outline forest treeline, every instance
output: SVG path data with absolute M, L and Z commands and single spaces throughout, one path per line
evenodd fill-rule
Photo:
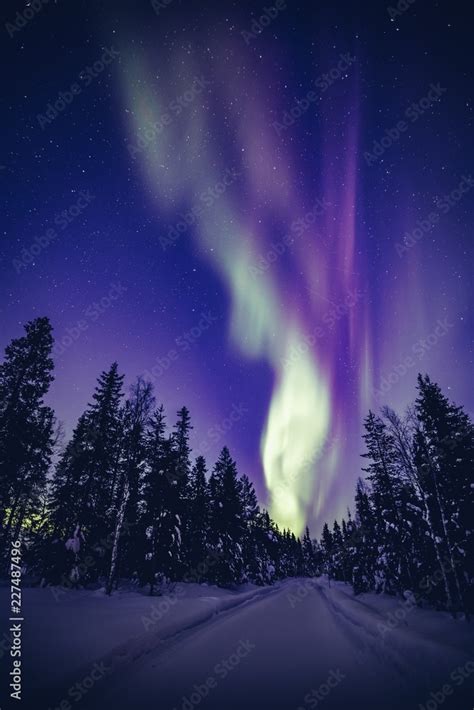
M 0 520 L 5 573 L 11 542 L 21 539 L 25 571 L 33 582 L 66 588 L 104 585 L 108 594 L 124 579 L 158 592 L 167 581 L 207 582 L 225 586 L 251 582 L 265 586 L 285 577 L 322 575 L 352 584 L 355 593 L 370 591 L 414 595 L 418 602 L 425 601 L 453 611 L 472 611 L 474 582 L 474 426 L 462 408 L 451 403 L 428 377 L 419 375 L 417 400 L 402 419 L 387 407 L 378 415 L 370 412 L 365 421 L 365 480 L 358 479 L 353 513 L 330 527 L 326 523 L 320 540 L 312 539 L 307 528 L 301 540 L 288 530 L 280 530 L 266 510 L 259 508 L 253 484 L 246 475 L 240 475 L 226 446 L 210 470 L 202 455 L 193 460 L 189 442 L 192 426 L 189 411 L 183 406 L 169 427 L 163 407 L 156 403 L 152 383 L 138 377 L 126 397 L 117 363 L 99 376 L 91 401 L 77 423 L 70 440 L 64 446 L 55 414 L 44 400 L 53 379 L 53 334 L 48 318 L 38 318 L 25 325 L 25 334 L 8 344 L 0 371 Z

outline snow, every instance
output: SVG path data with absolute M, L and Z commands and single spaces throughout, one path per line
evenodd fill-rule
M 207 621 L 220 612 L 272 592 L 275 588 L 263 588 L 245 584 L 236 593 L 205 584 L 176 584 L 168 595 L 151 597 L 145 593 L 127 591 L 115 593 L 109 598 L 103 590 L 89 591 L 64 590 L 51 588 L 24 588 L 23 593 L 23 607 L 25 618 L 23 645 L 26 656 L 24 663 L 25 674 L 34 688 L 58 687 L 86 675 L 86 668 L 117 650 L 112 666 L 120 665 L 127 652 L 122 649 L 124 645 L 135 654 L 145 653 L 165 639 Z M 0 589 L 0 608 L 8 608 L 9 589 L 4 587 Z M 8 627 L 2 624 L 1 631 L 2 638 Z
M 65 698 L 73 709 L 79 696 L 81 710 L 108 707 L 118 710 L 146 705 L 157 708 L 190 710 L 198 705 L 203 708 L 295 710 L 310 708 L 321 691 L 330 688 L 330 694 L 324 698 L 324 710 L 355 707 L 363 709 L 419 708 L 445 684 L 451 684 L 453 693 L 442 702 L 443 710 L 472 707 L 474 671 L 458 687 L 451 674 L 474 659 L 474 624 L 451 618 L 449 614 L 416 608 L 408 589 L 405 600 L 371 593 L 353 597 L 350 587 L 321 578 L 317 580 L 289 580 L 268 588 L 246 585 L 233 592 L 208 585 L 177 584 L 168 596 L 150 597 L 135 591 L 119 592 L 108 598 L 103 591 L 69 591 L 55 600 L 51 589 L 23 589 L 25 707 L 47 707 L 58 708 Z M 0 589 L 0 596 L 7 609 L 8 588 Z

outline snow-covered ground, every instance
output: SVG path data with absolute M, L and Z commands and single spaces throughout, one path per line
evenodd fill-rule
M 234 592 L 195 584 L 177 585 L 168 597 L 149 597 L 136 592 L 120 592 L 108 599 L 103 592 L 72 591 L 58 597 L 49 589 L 24 589 L 23 606 L 25 620 L 23 644 L 24 708 L 57 708 L 61 710 L 102 708 L 129 709 L 143 706 L 158 710 L 226 709 L 250 710 L 265 709 L 286 710 L 313 708 L 407 709 L 411 708 L 471 710 L 474 706 L 474 624 L 454 619 L 444 613 L 415 608 L 411 603 L 367 593 L 354 599 L 348 586 L 320 580 L 289 580 L 270 588 L 246 587 Z M 8 662 L 2 661 L 2 696 L 7 685 Z M 0 591 L 0 608 L 8 608 L 6 588 Z

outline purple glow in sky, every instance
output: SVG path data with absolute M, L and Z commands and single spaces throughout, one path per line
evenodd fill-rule
M 60 343 L 51 400 L 69 432 L 89 399 L 98 373 L 116 359 L 130 382 L 138 373 L 150 376 L 173 424 L 175 410 L 185 403 L 193 414 L 193 451 L 206 453 L 211 465 L 222 445 L 228 444 L 241 470 L 254 479 L 260 499 L 279 524 L 300 533 L 307 521 L 316 533 L 324 522 L 346 513 L 360 469 L 362 419 L 368 410 L 386 403 L 402 410 L 413 398 L 417 371 L 426 371 L 472 412 L 474 400 L 466 390 L 472 364 L 470 295 L 472 195 L 467 139 L 472 112 L 463 75 L 445 64 L 437 29 L 446 17 L 415 8 L 397 26 L 377 4 L 356 10 L 348 4 L 343 31 L 330 6 L 309 11 L 304 3 L 285 7 L 261 32 L 249 37 L 256 10 L 239 3 L 207 14 L 205 5 L 185 10 L 173 2 L 157 17 L 148 3 L 138 8 L 91 11 L 79 3 L 68 23 L 74 42 L 68 40 L 61 66 L 53 63 L 49 37 L 58 38 L 66 10 L 51 7 L 46 31 L 18 37 L 19 81 L 3 120 L 7 151 L 1 178 L 7 182 L 2 294 L 5 343 L 20 332 L 21 323 L 39 314 L 49 315 Z M 82 91 L 48 124 L 37 119 L 76 80 Z M 80 74 L 112 47 L 117 55 L 87 86 Z M 40 51 L 45 60 L 41 78 L 35 85 L 29 74 L 31 61 Z M 34 239 L 53 227 L 57 235 L 37 252 Z

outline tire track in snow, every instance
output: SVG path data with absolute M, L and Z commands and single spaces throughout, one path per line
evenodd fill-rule
M 107 670 L 103 678 L 94 686 L 90 690 L 81 705 L 84 709 L 90 704 L 95 708 L 94 698 L 100 695 L 106 685 L 110 683 L 118 672 L 126 672 L 125 669 L 144 657 L 152 654 L 157 658 L 195 634 L 238 613 L 242 607 L 257 604 L 285 590 L 286 581 L 272 587 L 265 587 L 254 592 L 244 598 L 232 599 L 228 600 L 221 605 L 217 604 L 206 613 L 179 628 L 161 636 L 159 628 L 155 632 L 146 631 L 119 644 L 102 656 L 93 659 L 70 677 L 61 689 L 46 693 L 50 706 L 54 707 L 58 706 L 63 698 L 67 698 L 69 689 L 75 682 L 88 675 L 94 663 L 105 664 Z M 210 597 L 202 597 L 208 601 Z
M 347 604 L 341 604 L 323 585 L 316 583 L 315 588 L 323 598 L 337 619 L 342 630 L 358 645 L 363 638 L 364 650 L 355 654 L 360 663 L 366 663 L 370 654 L 370 666 L 377 675 L 377 665 L 388 671 L 395 669 L 399 684 L 407 688 L 415 685 L 428 691 L 439 680 L 440 666 L 440 657 L 442 653 L 447 668 L 454 667 L 459 664 L 463 664 L 468 660 L 463 653 L 449 645 L 443 647 L 422 635 L 407 625 L 388 630 L 386 639 L 375 626 L 376 623 L 386 622 L 386 618 L 376 610 L 354 598 L 347 596 Z M 361 604 L 365 612 L 363 617 L 359 614 L 351 614 L 348 607 L 355 603 Z M 419 657 L 423 654 L 424 664 L 413 663 L 413 657 Z M 425 663 L 427 659 L 431 660 L 429 664 Z

